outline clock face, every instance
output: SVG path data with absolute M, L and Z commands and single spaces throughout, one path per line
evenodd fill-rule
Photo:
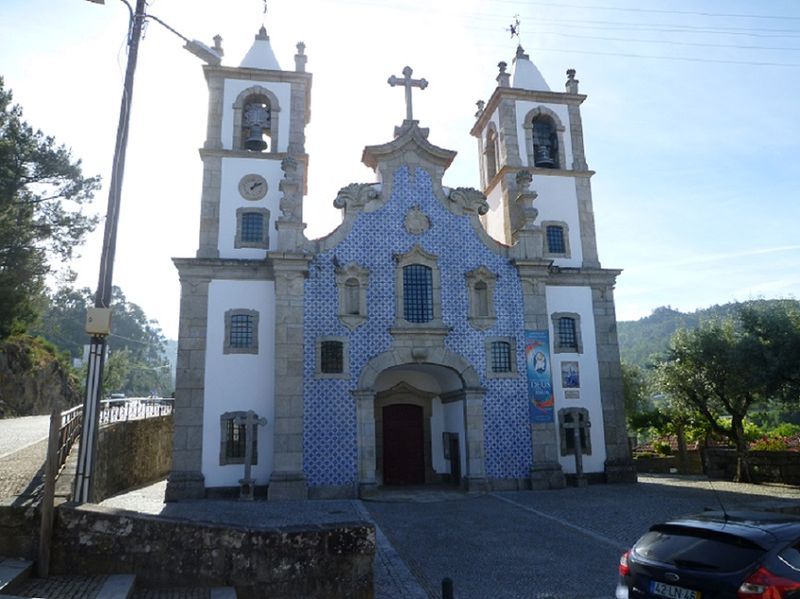
M 239 191 L 242 197 L 248 200 L 254 201 L 264 198 L 267 192 L 267 181 L 261 175 L 255 174 L 248 174 L 241 178 L 239 185 Z

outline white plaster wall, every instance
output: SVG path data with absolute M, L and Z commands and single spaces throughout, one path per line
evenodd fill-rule
M 459 434 L 459 450 L 461 465 L 461 472 L 463 478 L 467 473 L 465 441 L 466 437 L 465 430 L 464 402 L 461 400 L 448 403 L 442 405 L 444 421 L 444 431 Z M 450 473 L 449 462 L 445 461 L 446 467 L 444 472 Z M 439 439 L 439 445 L 442 446 L 442 438 L 440 434 Z
M 254 259 L 264 259 L 267 250 L 255 248 L 234 248 L 237 223 L 236 212 L 238 208 L 268 208 L 270 215 L 269 222 L 265 223 L 267 230 L 270 251 L 277 249 L 277 234 L 274 223 L 278 215 L 281 193 L 278 188 L 283 175 L 279 160 L 271 160 L 240 158 L 225 158 L 222 162 L 221 171 L 218 250 L 221 258 Z M 268 186 L 267 194 L 262 200 L 252 201 L 244 199 L 239 192 L 238 185 L 243 176 L 252 173 L 259 174 L 267 180 Z
M 551 361 L 555 398 L 555 419 L 558 426 L 558 411 L 563 408 L 576 407 L 588 409 L 591 425 L 590 432 L 592 455 L 583 455 L 584 472 L 603 472 L 606 457 L 604 435 L 603 418 L 597 357 L 595 327 L 592 308 L 591 289 L 587 287 L 569 287 L 547 286 L 546 293 L 548 315 L 557 312 L 573 312 L 580 315 L 580 331 L 584 353 L 554 353 L 555 332 L 552 327 L 552 319 L 549 319 L 551 347 Z M 562 361 L 575 361 L 579 362 L 580 380 L 580 398 L 576 400 L 567 400 L 564 396 L 564 390 L 561 384 L 561 365 Z M 575 459 L 573 455 L 561 456 L 559 450 L 559 462 L 566 473 L 575 473 Z
M 486 198 L 489 205 L 489 210 L 483 218 L 486 230 L 489 235 L 496 240 L 506 244 L 505 234 L 504 211 L 503 212 L 501 185 L 497 184 Z
M 279 137 L 276 152 L 286 152 L 288 147 L 290 116 L 290 99 L 291 87 L 289 83 L 283 82 L 248 80 L 226 79 L 224 83 L 223 114 L 221 132 L 223 149 L 232 149 L 233 143 L 233 105 L 240 93 L 246 89 L 257 85 L 269 90 L 278 98 L 280 112 L 273 113 L 272 117 L 278 116 L 278 131 Z
M 553 260 L 556 266 L 573 267 L 581 267 L 583 258 L 582 254 L 581 233 L 575 181 L 572 177 L 541 175 L 535 175 L 531 187 L 539 195 L 533 204 L 539 211 L 536 223 L 540 224 L 545 221 L 559 221 L 567 223 L 570 253 L 570 258 L 557 258 Z
M 202 469 L 207 487 L 236 486 L 243 476 L 244 466 L 240 464 L 219 466 L 220 440 L 220 415 L 226 412 L 252 409 L 260 416 L 266 417 L 268 423 L 258 431 L 258 465 L 253 467 L 253 475 L 259 485 L 266 485 L 272 471 L 274 420 L 274 335 L 275 319 L 274 282 L 268 281 L 213 280 L 209 285 L 207 343 L 205 370 L 205 402 L 203 416 L 203 438 Z M 225 323 L 225 312 L 230 309 L 247 309 L 259 311 L 258 338 L 259 354 L 223 354 Z
M 565 159 L 566 164 L 560 166 L 563 168 L 570 169 L 573 161 L 573 156 L 568 109 L 567 105 L 544 103 L 539 103 L 526 100 L 517 100 L 516 106 L 518 148 L 523 165 L 530 167 L 534 166 L 530 164 L 525 136 L 527 131 L 524 127 L 525 118 L 531 110 L 541 106 L 553 111 L 559 118 L 564 128 L 562 139 L 563 139 Z

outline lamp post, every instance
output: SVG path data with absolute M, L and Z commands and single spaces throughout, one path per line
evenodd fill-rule
M 135 72 L 144 19 L 151 18 L 184 40 L 185 48 L 209 64 L 220 65 L 220 56 L 218 52 L 195 40 L 189 40 L 159 19 L 145 13 L 146 0 L 137 0 L 134 9 L 127 0 L 121 0 L 129 9 L 128 56 L 119 117 L 109 191 L 97 290 L 95 296 L 94 308 L 90 308 L 87 314 L 86 330 L 90 337 L 85 399 L 83 409 L 83 420 L 73 498 L 78 503 L 91 502 L 93 498 L 92 478 L 96 453 L 100 402 L 102 394 L 102 380 L 108 335 L 111 330 L 111 303 L 113 272 L 122 184 L 124 171 Z M 104 0 L 88 0 L 95 3 L 104 4 Z

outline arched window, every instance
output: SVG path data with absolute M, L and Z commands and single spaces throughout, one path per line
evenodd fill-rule
M 532 125 L 533 146 L 534 166 L 544 168 L 560 168 L 559 162 L 558 139 L 556 127 L 550 118 L 546 116 L 539 116 L 533 120 Z
M 486 184 L 488 185 L 492 179 L 496 176 L 498 170 L 497 155 L 497 134 L 492 128 L 487 133 L 484 153 L 485 151 Z
M 432 268 L 418 263 L 403 267 L 403 314 L 406 321 L 414 323 L 423 323 L 433 321 L 433 291 Z
M 240 92 L 232 106 L 233 110 L 233 136 L 231 148 L 240 151 L 267 152 L 274 153 L 279 151 L 279 144 L 280 104 L 276 95 L 267 87 L 256 84 Z

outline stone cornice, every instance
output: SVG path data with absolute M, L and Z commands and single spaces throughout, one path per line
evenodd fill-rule
M 269 261 L 261 260 L 228 259 L 222 258 L 172 258 L 173 262 L 179 272 L 179 279 L 184 280 L 244 279 L 249 280 L 274 280 L 273 268 Z
M 591 178 L 596 172 L 592 170 L 581 170 L 553 169 L 537 167 L 503 165 L 496 175 L 489 182 L 484 193 L 489 196 L 496 185 L 507 175 L 513 175 L 520 171 L 529 171 L 535 176 L 556 176 L 578 178 Z M 535 188 L 535 179 L 532 187 Z
M 497 87 L 490 98 L 471 130 L 471 135 L 478 137 L 485 128 L 489 119 L 498 106 L 502 99 L 524 100 L 542 103 L 572 105 L 578 106 L 588 97 L 583 94 L 571 94 L 560 92 L 536 91 L 504 87 Z
M 290 154 L 283 152 L 257 152 L 242 150 L 236 150 L 221 148 L 199 148 L 198 152 L 202 158 L 210 157 L 239 158 L 271 160 L 281 161 L 290 156 Z M 291 154 L 292 158 L 307 165 L 308 163 L 308 154 Z
M 568 268 L 553 266 L 550 270 L 550 274 L 547 280 L 547 285 L 554 286 L 574 286 L 609 287 L 613 287 L 616 282 L 616 278 L 622 273 L 622 269 L 598 269 L 576 268 Z

